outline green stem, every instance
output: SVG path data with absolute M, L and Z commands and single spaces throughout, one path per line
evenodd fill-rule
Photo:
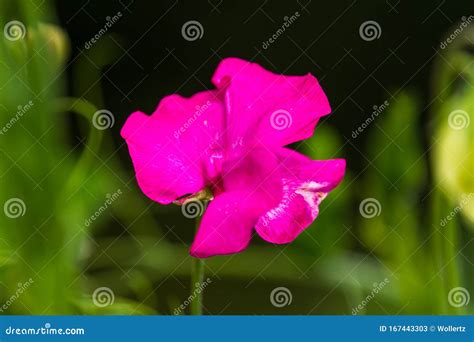
M 448 292 L 452 289 L 461 285 L 461 279 L 458 258 L 457 259 L 458 249 L 458 227 L 459 223 L 458 220 L 455 218 L 447 222 L 444 228 L 445 228 L 444 236 L 445 240 L 444 247 L 444 254 L 446 258 L 446 269 L 445 273 L 446 277 L 446 288 Z M 464 311 L 464 307 L 456 308 L 450 305 L 448 314 L 466 314 Z M 445 200 L 444 203 L 445 203 L 444 207 L 453 207 L 457 205 Z
M 61 112 L 72 111 L 84 117 L 89 123 L 88 135 L 84 150 L 81 155 L 76 165 L 71 173 L 67 182 L 63 188 L 63 196 L 69 196 L 70 192 L 77 186 L 75 185 L 82 183 L 83 179 L 87 176 L 92 167 L 100 148 L 103 133 L 92 126 L 93 115 L 99 110 L 91 103 L 85 100 L 77 98 L 65 97 L 55 101 L 54 104 L 56 111 Z
M 446 214 L 446 209 L 456 206 L 447 200 L 439 191 L 435 190 L 433 194 L 432 217 L 433 215 L 432 223 L 434 231 L 435 255 L 437 262 L 437 266 L 439 270 L 441 295 L 439 297 L 441 301 L 441 314 L 454 314 L 458 313 L 463 314 L 462 310 L 449 305 L 448 294 L 451 289 L 459 286 L 461 280 L 459 266 L 457 259 L 458 241 L 458 225 L 457 220 L 452 220 L 446 221 L 445 225 L 441 227 L 440 223 Z
M 191 301 L 190 307 L 191 315 L 202 315 L 203 313 L 202 305 L 203 301 L 203 290 L 197 291 L 200 287 L 203 282 L 204 278 L 204 259 L 197 258 L 193 258 L 191 268 L 191 295 L 194 299 Z M 198 229 L 201 221 L 201 216 L 196 218 L 196 233 Z
M 439 219 L 441 216 L 440 212 L 441 202 L 440 194 L 435 190 L 431 195 L 431 214 L 430 221 L 433 231 L 433 244 L 432 255 L 435 261 L 435 267 L 434 272 L 437 273 L 439 272 L 437 288 L 438 292 L 438 313 L 443 314 L 447 314 L 448 310 L 446 299 L 447 292 L 443 264 L 445 260 L 442 237 L 439 228 Z

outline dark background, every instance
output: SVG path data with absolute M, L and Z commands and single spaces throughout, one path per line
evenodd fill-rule
M 116 61 L 104 70 L 100 83 L 104 86 L 106 106 L 117 116 L 117 133 L 128 114 L 137 109 L 151 113 L 163 96 L 177 92 L 186 96 L 211 87 L 210 78 L 220 59 L 232 56 L 254 61 L 277 73 L 294 74 L 312 73 L 319 79 L 332 105 L 333 115 L 324 119 L 322 123 L 336 126 L 343 136 L 350 138 L 351 132 L 363 122 L 374 106 L 393 99 L 403 88 L 415 89 L 425 102 L 422 120 L 426 120 L 430 102 L 429 85 L 432 63 L 448 29 L 468 13 L 469 1 L 318 1 L 314 0 L 298 1 L 154 1 L 122 0 L 118 1 L 57 1 L 59 19 L 71 38 L 73 58 L 84 49 L 84 44 L 102 28 L 107 18 L 121 11 L 123 16 L 110 30 L 120 35 L 114 42 L 120 52 Z M 204 28 L 203 38 L 189 43 L 181 35 L 181 25 L 190 20 L 198 20 Z M 368 42 L 359 37 L 359 25 L 368 20 L 375 20 L 381 25 L 382 33 L 379 39 Z M 293 15 L 297 10 L 301 15 L 285 33 L 265 50 L 261 45 L 269 39 L 284 22 L 284 17 Z M 358 150 L 349 144 L 346 152 L 350 167 L 360 171 L 365 164 Z M 366 134 L 362 133 L 358 145 L 365 144 Z

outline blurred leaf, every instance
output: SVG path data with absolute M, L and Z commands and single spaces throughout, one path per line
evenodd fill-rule
M 158 313 L 156 311 L 142 304 L 125 298 L 121 298 L 115 297 L 113 303 L 104 307 L 100 307 L 94 304 L 92 298 L 84 298 L 80 300 L 76 300 L 75 303 L 77 305 L 80 312 L 85 315 L 155 315 Z
M 474 227 L 474 202 L 473 198 L 474 188 L 474 179 L 473 175 L 474 163 L 474 95 L 474 66 L 469 52 L 454 50 L 444 58 L 453 58 L 458 60 L 456 66 L 459 72 L 455 77 L 461 80 L 456 92 L 451 92 L 449 97 L 444 98 L 444 102 L 435 107 L 439 110 L 433 112 L 436 123 L 432 138 L 434 147 L 432 161 L 436 186 L 440 186 L 443 191 L 459 209 L 470 222 L 469 226 Z
M 413 96 L 406 93 L 401 93 L 378 118 L 373 125 L 369 139 L 368 154 L 367 158 L 372 163 L 365 175 L 362 200 L 366 198 L 373 198 L 379 204 L 378 215 L 368 218 L 360 216 L 360 222 L 362 226 L 361 234 L 372 249 L 376 247 L 377 252 L 383 255 L 391 255 L 400 258 L 400 249 L 414 250 L 418 239 L 416 230 L 408 227 L 417 226 L 421 218 L 418 198 L 423 187 L 427 172 L 426 162 L 416 122 L 420 115 L 418 102 Z M 393 243 L 393 239 L 397 239 L 397 243 Z
M 371 180 L 381 179 L 382 187 L 410 197 L 417 194 L 427 174 L 426 164 L 423 154 L 422 141 L 417 124 L 421 114 L 418 100 L 413 95 L 403 92 L 397 98 L 392 100 L 387 108 L 373 123 L 368 141 L 368 159 L 374 163 L 370 173 L 375 176 Z

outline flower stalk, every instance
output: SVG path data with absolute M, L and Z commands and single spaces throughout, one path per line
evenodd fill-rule
M 196 288 L 200 287 L 204 280 L 204 259 L 192 257 L 191 274 L 191 294 L 194 298 L 190 305 L 190 309 L 191 315 L 203 315 L 203 291 L 196 291 Z M 201 221 L 202 216 L 198 216 L 196 219 L 196 233 L 199 228 Z

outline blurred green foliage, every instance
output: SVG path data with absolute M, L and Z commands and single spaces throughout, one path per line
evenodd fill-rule
M 0 16 L 2 28 L 14 18 L 20 18 L 26 29 L 25 37 L 17 40 L 0 39 L 0 127 L 11 121 L 21 106 L 29 108 L 0 138 L 0 201 L 2 205 L 12 198 L 21 199 L 25 205 L 24 215 L 15 219 L 0 214 L 0 303 L 10 303 L 1 312 L 11 314 L 169 314 L 187 298 L 190 258 L 182 237 L 166 224 L 169 217 L 179 224 L 192 226 L 192 222 L 178 221 L 177 208 L 159 206 L 146 199 L 137 189 L 131 170 L 125 168 L 117 153 L 118 145 L 109 132 L 95 129 L 91 123 L 93 114 L 104 107 L 103 93 L 99 82 L 100 72 L 122 52 L 104 38 L 74 61 L 68 61 L 69 42 L 66 33 L 56 26 L 52 7 L 37 12 L 30 1 L 5 1 Z M 217 280 L 206 291 L 205 304 L 211 314 L 217 314 L 231 304 L 220 300 L 230 295 L 236 298 L 232 313 L 281 313 L 350 314 L 363 302 L 368 301 L 356 314 L 460 314 L 472 311 L 471 307 L 449 305 L 448 294 L 453 287 L 463 287 L 473 294 L 472 266 L 473 256 L 469 243 L 472 239 L 473 207 L 471 201 L 444 227 L 440 221 L 458 206 L 464 195 L 473 193 L 473 123 L 460 131 L 449 126 L 449 112 L 462 109 L 471 121 L 474 110 L 474 73 L 471 50 L 454 44 L 440 56 L 450 62 L 434 65 L 433 99 L 427 133 L 431 137 L 429 147 L 424 145 L 420 129 L 422 106 L 415 93 L 404 91 L 398 94 L 367 130 L 369 144 L 364 149 L 357 139 L 349 140 L 326 124 L 319 124 L 314 137 L 295 147 L 314 159 L 342 158 L 347 143 L 360 148 L 368 164 L 362 173 L 354 174 L 350 167 L 343 182 L 321 205 L 319 218 L 290 246 L 268 246 L 256 241 L 241 255 L 212 258 L 206 262 L 206 273 Z M 286 311 L 278 311 L 267 302 L 271 288 L 284 284 L 293 290 L 294 305 Z M 93 304 L 92 293 L 101 286 L 112 288 L 115 295 L 114 304 L 103 308 Z M 361 217 L 358 206 L 367 197 L 380 202 L 380 213 L 372 218 Z M 84 223 L 117 191 L 121 194 L 91 225 Z M 81 98 L 66 97 L 64 78 L 67 69 L 72 69 L 73 94 L 81 94 Z M 12 301 L 18 287 L 30 279 L 35 282 Z M 387 280 L 387 284 L 369 301 L 376 285 Z M 75 135 L 72 125 L 78 130 L 79 140 Z

